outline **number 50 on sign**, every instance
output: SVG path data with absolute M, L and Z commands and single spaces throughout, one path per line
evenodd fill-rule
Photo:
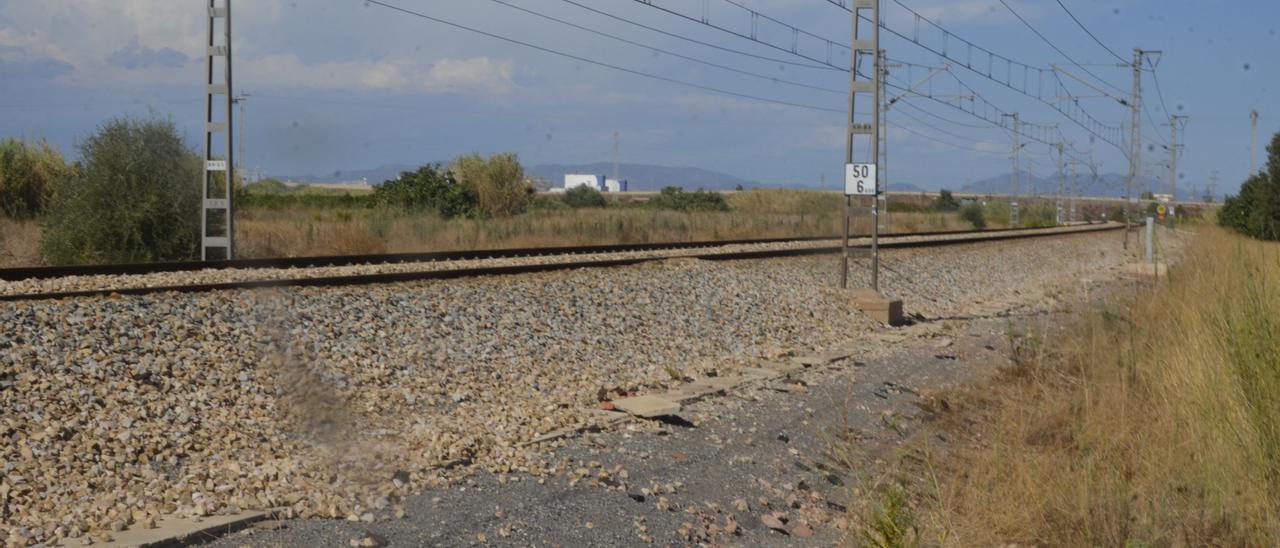
M 876 180 L 877 168 L 876 164 L 864 163 L 846 164 L 845 190 L 845 194 L 851 196 L 873 196 L 877 195 L 877 185 Z

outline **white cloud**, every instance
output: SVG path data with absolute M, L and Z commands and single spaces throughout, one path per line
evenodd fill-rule
M 331 62 L 305 63 L 294 54 L 278 54 L 242 61 L 237 66 L 243 87 L 287 87 L 313 89 L 386 91 L 413 93 L 477 93 L 491 95 L 503 95 L 511 93 L 515 87 L 513 79 L 513 61 L 480 57 L 468 59 L 442 59 L 424 68 L 419 61 L 399 60 L 368 62 Z
M 6 0 L 0 4 L 0 48 L 21 52 L 23 57 L 46 59 L 66 64 L 70 69 L 57 74 L 59 83 L 89 88 L 142 89 L 158 85 L 194 86 L 201 81 L 204 68 L 205 23 L 201 2 L 193 0 L 83 0 L 75 2 L 45 2 L 34 0 Z M 303 58 L 291 53 L 260 53 L 242 35 L 235 40 L 237 86 L 244 89 L 300 88 L 342 90 L 368 90 L 413 93 L 471 93 L 502 96 L 513 92 L 514 61 L 484 57 L 423 60 L 407 57 L 362 61 Z M 235 4 L 236 20 L 252 22 L 255 27 L 268 28 L 283 17 L 284 0 L 257 0 Z M 137 52 L 164 54 L 164 62 L 120 62 L 137 56 Z

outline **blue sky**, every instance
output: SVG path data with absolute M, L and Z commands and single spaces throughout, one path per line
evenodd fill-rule
M 842 169 L 844 114 L 745 99 L 642 77 L 481 36 L 356 0 L 254 0 L 235 4 L 236 88 L 256 96 L 247 102 L 245 162 L 270 174 L 299 174 L 442 161 L 462 153 L 516 151 L 527 164 L 609 161 L 614 130 L 621 132 L 623 162 L 711 168 L 770 184 L 836 182 Z M 74 156 L 74 143 L 112 115 L 153 113 L 173 119 L 195 144 L 199 138 L 204 35 L 203 0 L 0 0 L 0 137 L 46 138 Z M 1146 169 L 1161 180 L 1167 176 L 1168 111 L 1189 116 L 1179 185 L 1206 185 L 1211 171 L 1221 173 L 1221 192 L 1231 192 L 1248 173 L 1249 109 L 1261 110 L 1260 140 L 1264 145 L 1280 124 L 1280 113 L 1267 98 L 1280 88 L 1276 57 L 1280 3 L 1257 0 L 1062 0 L 1108 47 L 1127 58 L 1135 47 L 1164 50 L 1156 75 L 1165 101 L 1160 103 L 1151 73 L 1143 75 L 1149 114 L 1143 116 Z M 847 74 L 758 59 L 804 60 L 660 11 L 637 0 L 576 0 L 589 7 L 666 31 L 757 56 L 746 57 L 641 29 L 558 0 L 505 0 L 513 4 L 646 45 L 811 87 L 802 87 L 711 67 L 546 21 L 491 0 L 386 0 L 392 4 L 519 40 L 629 69 L 738 93 L 838 110 L 846 107 Z M 929 100 L 909 98 L 890 115 L 890 166 L 892 178 L 929 187 L 958 186 L 1010 170 L 1008 133 Z M 1070 63 L 1019 22 L 998 0 L 901 0 L 961 37 L 1032 66 Z M 1017 12 L 1084 67 L 1067 68 L 1087 79 L 1086 68 L 1127 93 L 1132 73 L 1076 26 L 1055 0 L 1008 0 Z M 1118 150 L 1099 141 L 1090 146 L 1085 132 L 1045 106 L 957 67 L 955 73 L 992 103 L 1031 122 L 1059 123 L 1082 156 L 1089 150 L 1104 172 L 1124 173 L 1128 167 Z M 735 0 L 785 22 L 847 44 L 849 15 L 825 0 Z M 1080 105 L 1107 124 L 1129 123 L 1128 111 L 1112 99 L 1084 97 Z M 883 45 L 892 58 L 937 66 L 938 56 L 887 35 Z M 711 23 L 749 32 L 751 22 L 722 0 L 709 0 Z M 911 35 L 915 23 L 892 0 L 884 0 L 887 24 Z M 1025 155 L 1042 177 L 1056 170 L 1045 146 L 1032 144 Z M 694 0 L 659 0 L 655 3 L 700 18 L 702 3 Z M 762 26 L 760 37 L 787 44 L 791 38 Z M 1069 79 L 1073 95 L 1101 95 Z M 823 48 L 802 44 L 801 53 L 825 58 Z M 950 76 L 941 75 L 934 93 L 945 94 Z M 899 70 L 896 79 L 921 78 Z

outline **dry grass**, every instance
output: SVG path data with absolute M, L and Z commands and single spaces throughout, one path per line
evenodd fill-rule
M 41 231 L 37 221 L 22 221 L 12 220 L 0 217 L 0 267 L 36 266 L 42 264 L 40 251 Z
M 1280 280 L 1280 244 L 1255 242 L 1214 228 L 1205 228 L 1167 284 L 1088 314 L 1067 335 L 1050 344 L 1028 337 L 1015 338 L 1016 364 L 997 382 L 951 400 L 966 402 L 949 416 L 956 435 L 974 443 L 937 463 L 940 480 L 916 489 L 915 519 L 931 529 L 923 537 L 939 544 L 960 546 L 1018 544 L 1060 546 L 1164 546 L 1197 545 L 1273 546 L 1280 542 Z
M 387 209 L 315 210 L 299 207 L 276 210 L 242 210 L 237 221 L 238 255 L 245 257 L 265 257 L 437 251 L 471 249 L 587 245 L 712 240 L 825 236 L 839 233 L 842 211 L 838 196 L 794 191 L 759 191 L 737 194 L 730 198 L 731 212 L 679 212 L 631 207 L 538 210 L 512 217 L 487 219 L 443 219 L 429 213 L 412 213 Z M 891 231 L 962 230 L 970 227 L 953 214 L 895 213 Z M 854 223 L 854 233 L 865 233 L 870 228 L 864 215 Z
M 295 205 L 281 208 L 247 207 L 237 211 L 237 256 L 248 258 L 340 255 L 506 248 L 820 236 L 839 234 L 844 202 L 839 194 L 789 190 L 760 190 L 727 195 L 730 212 L 675 212 L 631 206 L 617 206 L 605 209 L 542 209 L 511 217 L 486 219 L 444 219 L 430 213 L 416 213 L 390 208 L 342 208 Z M 0 266 L 40 265 L 40 231 L 37 223 L 0 220 Z M 957 214 L 921 213 L 893 213 L 889 232 L 963 230 L 970 228 Z M 854 218 L 853 233 L 864 234 L 870 230 L 867 217 L 862 213 Z

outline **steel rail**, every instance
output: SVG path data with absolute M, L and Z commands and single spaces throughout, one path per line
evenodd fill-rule
M 839 239 L 838 235 L 831 236 L 679 242 L 647 243 L 475 250 L 385 254 L 348 255 L 224 260 L 40 267 L 27 267 L 0 269 L 0 281 L 16 281 L 59 278 L 72 276 L 137 275 L 199 271 L 204 270 L 308 268 L 442 261 L 476 260 L 543 256 L 612 253 L 707 248 L 734 245 L 750 245 L 831 240 Z M 968 233 L 972 231 L 935 231 L 894 234 L 888 236 L 931 236 Z M 995 232 L 1027 229 L 992 229 L 985 232 Z
M 628 266 L 676 258 L 690 258 L 715 261 L 779 258 L 838 253 L 840 246 L 819 247 L 723 253 L 708 253 L 670 257 L 647 257 L 577 261 L 552 263 L 407 272 L 380 273 L 338 276 L 209 283 L 169 286 L 110 289 L 7 295 L 0 295 L 0 302 L 52 300 L 75 298 L 148 295 L 162 293 L 198 293 L 227 290 L 293 287 L 325 287 L 367 285 L 488 276 L 499 276 L 579 269 Z M 1123 225 L 1104 224 L 1100 225 L 1070 227 L 1067 231 L 1057 227 L 1045 229 L 1004 229 L 979 231 L 902 234 L 891 238 L 911 237 L 958 236 L 939 240 L 916 240 L 881 242 L 881 248 L 898 249 L 933 247 L 1079 234 L 1122 229 Z M 792 239 L 780 241 L 807 241 Z

